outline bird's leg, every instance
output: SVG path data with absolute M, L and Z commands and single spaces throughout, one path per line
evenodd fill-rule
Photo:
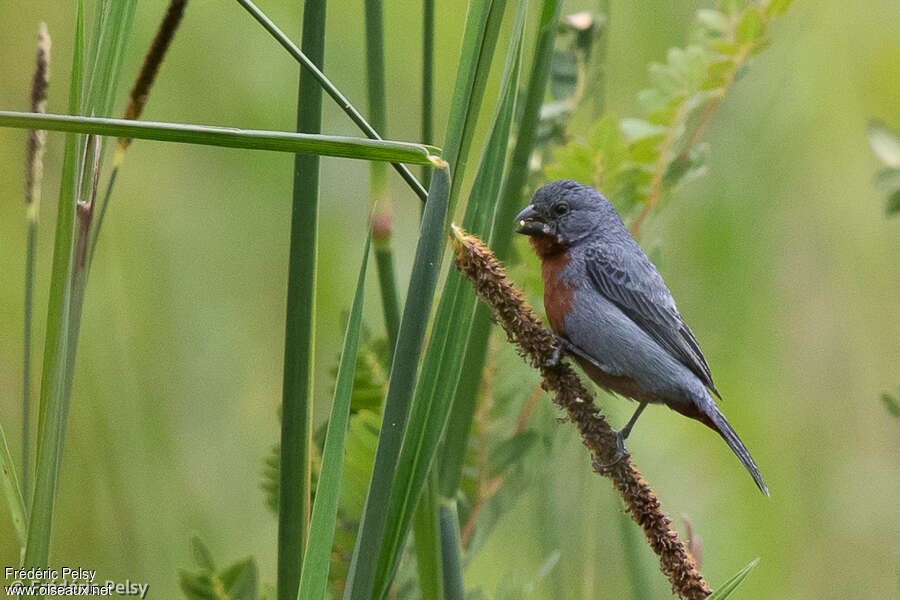
M 617 449 L 613 458 L 609 463 L 596 465 L 601 469 L 610 468 L 622 460 L 626 453 L 624 442 L 626 438 L 630 435 L 631 431 L 637 420 L 648 404 L 647 402 L 641 402 L 632 417 L 623 429 L 616 432 L 616 441 Z
M 552 368 L 558 366 L 565 355 L 572 353 L 574 348 L 571 343 L 564 338 L 558 335 L 554 335 L 556 343 L 551 356 L 548 360 L 541 364 L 541 368 Z

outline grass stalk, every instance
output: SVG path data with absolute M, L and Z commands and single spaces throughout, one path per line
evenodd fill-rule
M 319 156 L 297 154 L 295 158 L 293 173 L 293 193 L 285 334 L 282 409 L 280 489 L 278 521 L 277 585 L 277 600 L 293 600 L 297 597 L 307 540 L 310 515 L 314 352 L 319 176 Z M 308 70 L 301 69 L 298 88 L 297 131 L 317 135 L 321 131 L 322 89 Z M 304 0 L 302 45 L 313 62 L 322 65 L 324 60 L 326 0 Z
M 373 220 L 373 241 L 385 324 L 391 353 L 396 344 L 400 321 L 400 308 L 393 263 L 392 242 L 392 200 L 389 192 L 387 169 L 385 163 L 371 162 L 370 167 L 370 201 L 375 209 Z M 365 0 L 366 40 L 366 60 L 368 87 L 369 117 L 374 129 L 382 133 L 386 132 L 387 113 L 385 83 L 383 8 L 381 0 Z
M 27 129 L 43 128 L 47 130 L 117 137 L 128 137 L 161 141 L 249 149 L 311 154 L 368 160 L 399 161 L 414 164 L 432 164 L 439 149 L 427 145 L 393 141 L 303 133 L 239 129 L 233 128 L 92 117 L 7 111 L 0 111 L 0 127 Z
M 27 141 L 25 165 L 25 199 L 27 228 L 24 303 L 23 354 L 22 448 L 22 489 L 24 497 L 29 497 L 31 478 L 31 424 L 32 408 L 31 403 L 32 331 L 37 240 L 43 170 L 43 160 L 46 132 L 42 130 L 30 130 Z M 46 113 L 47 93 L 49 83 L 51 40 L 46 24 L 42 22 L 39 27 L 35 69 L 31 91 L 31 112 Z
M 24 551 L 26 543 L 26 522 L 27 518 L 25 504 L 14 464 L 3 427 L 0 424 L 0 481 L 6 501 L 13 526 L 20 545 L 20 551 Z
M 346 328 L 336 381 L 333 401 L 323 448 L 322 462 L 311 519 L 309 541 L 304 558 L 297 600 L 320 600 L 326 596 L 332 549 L 335 532 L 344 462 L 345 442 L 349 420 L 361 330 L 366 276 L 371 237 L 370 229 L 364 249 L 353 302 Z
M 370 140 L 382 140 L 377 130 L 368 123 L 359 112 L 330 80 L 325 75 L 317 65 L 298 47 L 250 0 L 236 0 L 269 34 L 316 79 L 326 92 Z M 391 161 L 395 169 L 419 197 L 424 202 L 427 198 L 427 191 L 406 166 L 397 161 Z
M 434 295 L 443 243 L 442 237 L 446 219 L 450 184 L 449 167 L 445 164 L 433 176 L 424 212 L 409 285 L 408 297 L 419 300 L 405 304 L 397 344 L 392 363 L 390 380 L 372 474 L 344 593 L 345 600 L 369 600 L 373 595 L 377 562 L 384 536 L 387 506 L 396 471 L 397 459 L 406 425 L 426 329 Z
M 421 125 L 421 138 L 424 143 L 434 143 L 433 116 L 434 72 L 434 45 L 435 23 L 435 11 L 434 0 L 423 0 L 423 53 L 422 76 L 422 102 Z M 427 168 L 423 168 L 422 176 L 423 184 L 427 186 L 430 182 L 431 171 Z
M 441 538 L 439 515 L 439 506 L 437 486 L 437 471 L 432 469 L 418 504 L 413 521 L 413 529 L 415 541 L 416 561 L 420 589 L 423 598 L 443 598 L 443 573 L 440 542 Z

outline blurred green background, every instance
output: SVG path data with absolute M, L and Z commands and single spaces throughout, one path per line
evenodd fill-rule
M 741 598 L 887 598 L 900 591 L 900 421 L 889 416 L 878 396 L 900 385 L 900 218 L 887 219 L 871 177 L 879 166 L 865 139 L 865 122 L 875 116 L 900 129 L 900 5 L 895 0 L 798 2 L 769 30 L 775 44 L 757 58 L 720 107 L 704 137 L 713 147 L 707 176 L 680 188 L 643 230 L 644 245 L 659 247 L 661 270 L 703 347 L 724 397 L 722 408 L 752 450 L 773 494 L 763 498 L 724 444 L 704 428 L 660 407 L 646 412 L 628 448 L 673 517 L 688 516 L 703 545 L 703 574 L 716 585 L 758 555 L 763 560 L 739 592 Z M 278 435 L 292 158 L 282 154 L 137 142 L 127 157 L 103 232 L 86 300 L 51 562 L 98 570 L 98 578 L 149 582 L 151 598 L 178 597 L 176 568 L 189 566 L 188 537 L 198 532 L 221 562 L 256 556 L 263 581 L 274 582 L 275 522 L 258 487 L 262 462 Z M 559 561 L 533 591 L 536 598 L 630 597 L 623 562 L 620 504 L 607 481 L 594 475 L 573 428 L 553 422 L 558 413 L 543 399 L 536 417 L 554 442 L 536 466 L 531 483 L 466 570 L 467 588 L 481 587 L 489 598 L 508 580 L 537 580 L 540 567 L 559 550 Z M 295 119 L 297 66 L 233 1 L 192 0 L 143 117 L 148 119 L 291 131 Z M 317 411 L 323 418 L 364 234 L 368 170 L 366 163 L 323 159 L 317 359 Z M 0 129 L 0 417 L 16 457 L 19 453 L 25 223 L 21 189 L 25 132 Z M 621 116 L 638 115 L 634 94 L 647 85 L 647 63 L 664 59 L 667 47 L 685 45 L 696 11 L 709 2 L 612 1 L 607 90 L 609 111 Z M 47 21 L 54 42 L 49 112 L 65 112 L 72 34 L 71 3 L 48 1 L 0 3 L 0 108 L 26 111 L 38 21 Z M 419 124 L 420 2 L 386 1 L 389 138 L 417 140 Z M 325 73 L 366 113 L 362 7 L 362 1 L 330 3 Z M 34 360 L 40 365 L 63 136 L 49 133 L 39 243 Z M 444 130 L 464 16 L 460 2 L 438 2 L 436 131 Z M 406 289 L 420 203 L 393 174 L 399 287 Z M 117 113 L 167 2 L 144 0 L 139 3 Z M 259 5 L 293 37 L 299 37 L 299 1 L 265 0 Z M 628 525 L 654 598 L 670 594 L 653 554 Z M 0 565 L 17 564 L 16 538 L 5 512 L 0 519 Z M 325 102 L 325 131 L 337 134 L 357 134 L 341 111 Z M 365 317 L 372 330 L 382 328 L 377 286 L 372 278 Z M 631 408 L 619 399 L 600 397 L 614 424 L 624 423 Z M 537 381 L 518 384 L 524 404 Z M 591 2 L 572 2 L 563 11 L 591 8 Z M 482 116 L 491 115 L 493 81 Z

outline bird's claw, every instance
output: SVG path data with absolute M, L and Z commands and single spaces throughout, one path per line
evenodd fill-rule
M 543 368 L 553 368 L 559 366 L 565 355 L 570 352 L 569 345 L 565 340 L 558 336 L 556 336 L 556 344 L 550 357 L 540 365 Z
M 621 431 L 616 431 L 616 445 L 617 447 L 616 452 L 613 458 L 610 462 L 606 463 L 595 462 L 595 466 L 599 469 L 603 470 L 611 468 L 620 462 L 627 454 L 624 443 L 625 437 Z

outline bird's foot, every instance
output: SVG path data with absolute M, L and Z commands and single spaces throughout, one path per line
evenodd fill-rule
M 616 451 L 612 460 L 607 463 L 601 463 L 597 460 L 594 464 L 595 467 L 601 470 L 610 469 L 621 461 L 627 454 L 624 442 L 626 436 L 620 431 L 616 431 Z
M 540 365 L 541 368 L 551 368 L 559 366 L 565 355 L 571 353 L 571 345 L 566 340 L 559 336 L 554 336 L 556 342 L 551 357 Z

